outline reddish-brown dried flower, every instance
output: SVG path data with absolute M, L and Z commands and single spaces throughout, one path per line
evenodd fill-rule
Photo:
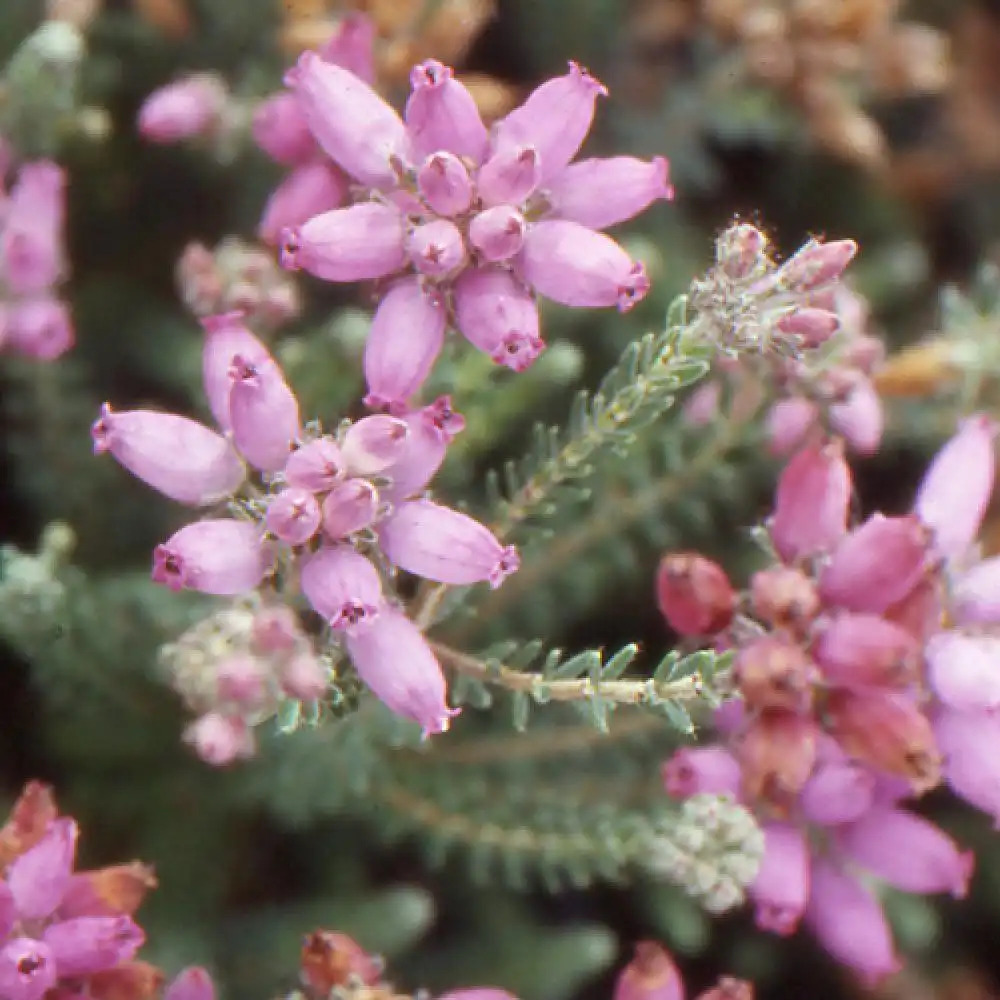
M 381 964 L 351 938 L 343 933 L 319 929 L 309 934 L 304 938 L 300 959 L 300 973 L 303 984 L 317 997 L 326 997 L 337 987 L 342 987 L 352 978 L 360 979 L 364 984 L 371 986 L 378 982 L 381 972 Z
M 661 611 L 672 628 L 680 634 L 686 636 L 713 634 L 725 628 L 731 620 L 736 606 L 736 595 L 725 571 L 716 563 L 696 553 L 668 553 L 661 561 L 657 576 L 657 599 Z
M 742 769 L 743 793 L 749 801 L 763 799 L 779 810 L 785 810 L 810 777 L 816 756 L 818 728 L 812 718 L 786 711 L 766 711 L 752 721 L 740 739 L 736 748 Z

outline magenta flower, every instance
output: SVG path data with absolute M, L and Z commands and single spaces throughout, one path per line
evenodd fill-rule
M 229 98 L 222 80 L 211 74 L 196 74 L 162 87 L 148 96 L 140 109 L 138 120 L 138 130 L 150 142 L 167 144 L 208 135 L 219 128 Z

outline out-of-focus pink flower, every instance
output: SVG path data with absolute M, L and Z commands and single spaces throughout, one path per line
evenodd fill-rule
M 21 166 L 16 182 L 4 204 L 0 240 L 0 280 L 11 294 L 18 296 L 36 296 L 55 285 L 61 276 L 64 267 L 63 246 L 66 177 L 62 169 L 53 162 L 38 161 Z
M 39 360 L 54 360 L 70 349 L 75 341 L 74 329 L 67 305 L 51 296 L 19 300 L 5 310 L 5 318 L 0 317 L 0 346 L 4 346 L 21 355 Z
M 337 209 L 344 203 L 347 193 L 347 180 L 341 171 L 332 165 L 321 161 L 304 164 L 293 169 L 271 194 L 265 206 L 257 231 L 262 242 L 278 247 L 284 230 L 302 225 L 315 216 Z
M 695 553 L 668 553 L 660 561 L 656 579 L 657 604 L 671 628 L 683 636 L 710 635 L 720 631 L 728 625 L 736 608 L 736 594 L 725 571 L 717 563 Z
M 678 969 L 669 953 L 659 944 L 649 941 L 636 944 L 634 958 L 619 974 L 614 987 L 613 1000 L 684 1000 L 685 994 L 684 985 Z
M 764 825 L 764 853 L 758 873 L 749 891 L 755 905 L 755 918 L 758 926 L 782 935 L 793 934 L 806 907 L 810 892 L 810 856 L 808 844 L 801 830 L 787 823 L 770 823 Z
M 674 798 L 685 798 L 701 793 L 739 795 L 740 785 L 740 764 L 728 750 L 718 746 L 684 747 L 676 751 L 660 768 L 666 792 Z
M 236 715 L 225 715 L 219 712 L 209 712 L 198 719 L 185 730 L 184 739 L 206 763 L 216 767 L 224 767 L 240 759 L 252 757 L 255 749 L 255 743 L 252 731 L 243 717 Z
M 221 79 L 211 74 L 196 74 L 163 87 L 150 94 L 139 110 L 138 128 L 143 137 L 152 142 L 167 144 L 210 134 L 219 126 L 228 101 L 228 95 Z

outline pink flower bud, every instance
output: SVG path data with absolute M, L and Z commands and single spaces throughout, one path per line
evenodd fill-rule
M 880 445 L 884 427 L 884 416 L 881 400 L 870 380 L 861 377 L 850 390 L 844 400 L 830 405 L 828 413 L 831 427 L 842 436 L 857 454 L 865 456 L 874 454 Z
M 252 123 L 252 134 L 257 145 L 273 159 L 279 163 L 290 166 L 300 165 L 315 157 L 318 149 L 296 95 L 290 92 L 281 92 L 264 99 L 255 110 Z
M 995 828 L 1000 829 L 1000 718 L 994 713 L 942 710 L 935 720 L 934 731 L 944 762 L 944 777 L 955 794 L 993 818 Z
M 252 757 L 255 751 L 255 743 L 252 731 L 242 717 L 224 715 L 218 712 L 208 712 L 185 729 L 183 738 L 194 750 L 200 759 L 214 767 L 223 767 L 233 763 L 237 760 Z
M 546 185 L 545 195 L 552 208 L 552 215 L 570 220 L 592 229 L 600 230 L 633 218 L 655 201 L 662 199 L 672 200 L 675 192 L 669 181 L 669 163 L 664 157 L 658 157 L 646 162 L 627 156 L 586 159 L 569 165 Z
M 442 396 L 433 403 L 422 409 L 407 414 L 404 419 L 409 432 L 405 449 L 397 460 L 382 473 L 391 479 L 390 485 L 381 491 L 382 498 L 395 503 L 412 496 L 425 488 L 443 463 L 449 442 L 465 427 L 464 417 L 452 409 L 450 397 Z
M 39 294 L 57 282 L 63 269 L 62 233 L 65 214 L 65 174 L 61 168 L 48 160 L 25 164 L 20 170 L 17 181 L 3 207 L 3 224 L 0 228 L 0 277 L 9 292 L 19 296 Z
M 819 409 L 814 403 L 803 397 L 794 396 L 789 398 L 779 400 L 770 407 L 765 419 L 766 432 L 770 453 L 783 457 L 801 445 L 808 432 L 816 425 L 819 417 Z
M 224 84 L 218 77 L 210 74 L 196 74 L 163 87 L 150 94 L 139 110 L 138 128 L 143 137 L 154 143 L 171 143 L 206 135 L 218 127 L 228 99 Z
M 259 364 L 238 353 L 233 359 L 231 374 L 233 381 L 229 399 L 233 438 L 237 448 L 250 464 L 263 471 L 271 472 L 281 470 L 288 460 L 291 449 L 300 432 L 299 411 L 298 402 L 276 363 L 271 360 Z
M 840 322 L 837 314 L 829 310 L 811 307 L 799 307 L 781 317 L 776 324 L 776 328 L 783 334 L 800 338 L 805 348 L 816 348 L 826 342 L 838 329 Z
M 378 698 L 395 713 L 416 721 L 421 727 L 425 737 L 448 730 L 451 718 L 460 712 L 446 704 L 446 684 L 440 666 L 422 633 L 400 610 L 384 605 L 371 627 L 347 632 L 345 642 L 347 650 L 361 678 Z
M 781 812 L 788 809 L 810 776 L 816 759 L 818 729 L 811 717 L 778 709 L 761 713 L 752 720 L 737 742 L 736 749 L 741 768 L 743 794 L 750 803 L 762 799 Z
M 349 174 L 365 186 L 386 189 L 392 188 L 397 180 L 390 159 L 403 155 L 405 146 L 405 128 L 399 116 L 374 90 L 348 70 L 326 62 L 313 51 L 301 54 L 296 66 L 285 75 L 285 83 L 296 93 L 310 130 L 323 150 Z
M 571 63 L 567 75 L 544 82 L 530 94 L 524 103 L 494 125 L 494 145 L 498 150 L 511 145 L 532 144 L 539 152 L 543 180 L 554 178 L 566 167 L 579 150 L 591 127 L 597 97 L 607 95 L 606 87 L 575 63 Z
M 718 746 L 681 747 L 660 767 L 665 790 L 671 797 L 681 799 L 703 793 L 726 795 L 738 798 L 740 789 L 740 764 L 728 750 Z
M 945 630 L 931 636 L 925 647 L 928 680 L 936 695 L 949 707 L 963 711 L 994 710 L 1000 707 L 1000 637 L 989 635 L 967 635 L 955 630 Z
M 766 235 L 755 226 L 745 223 L 736 223 L 723 232 L 716 241 L 716 259 L 725 274 L 733 280 L 743 280 L 757 272 L 764 261 L 769 241 Z
M 256 658 L 243 654 L 237 654 L 225 658 L 216 667 L 216 680 L 218 697 L 243 709 L 253 709 L 261 706 L 267 700 L 267 675 L 265 670 Z
M 271 554 L 261 537 L 260 527 L 251 522 L 228 519 L 209 519 L 189 524 L 180 529 L 165 543 L 156 547 L 154 554 L 152 580 L 165 584 L 173 590 L 190 589 L 210 594 L 231 596 L 255 590 L 271 566 Z
M 875 789 L 875 776 L 871 771 L 859 764 L 845 759 L 820 762 L 800 793 L 799 800 L 803 815 L 809 822 L 824 826 L 838 825 L 858 819 L 872 806 Z
M 344 203 L 347 193 L 347 182 L 343 173 L 333 165 L 321 161 L 306 164 L 294 168 L 271 194 L 265 206 L 257 231 L 261 241 L 274 247 L 280 244 L 284 230 L 301 226 L 317 215 L 336 209 Z
M 385 414 L 377 414 L 359 420 L 350 426 L 343 438 L 342 451 L 347 468 L 353 476 L 368 476 L 382 473 L 396 462 L 404 453 L 410 430 L 404 420 Z
M 443 346 L 447 319 L 444 303 L 438 295 L 423 288 L 418 278 L 410 277 L 396 284 L 385 294 L 376 311 L 365 347 L 364 370 L 369 391 L 365 401 L 368 406 L 403 406 L 418 391 L 430 372 Z
M 113 413 L 109 404 L 104 404 L 100 416 L 91 429 L 95 453 L 110 452 L 118 462 L 135 476 L 165 495 L 181 503 L 197 506 L 209 505 L 233 493 L 240 487 L 245 475 L 244 467 L 225 438 L 199 423 L 177 415 L 141 410 Z
M 784 560 L 793 561 L 830 550 L 845 533 L 852 486 L 850 471 L 843 457 L 842 448 L 833 443 L 807 446 L 793 457 L 782 472 L 777 485 L 774 512 L 769 527 L 770 534 L 776 549 Z
M 282 234 L 281 265 L 289 269 L 302 269 L 324 280 L 342 282 L 365 280 L 383 277 L 401 269 L 405 263 L 403 218 L 395 208 L 375 202 L 365 202 L 349 207 L 320 214 L 299 227 L 293 227 Z
M 657 603 L 669 626 L 682 636 L 711 635 L 720 631 L 728 626 L 736 606 L 736 595 L 725 571 L 716 563 L 696 553 L 668 553 L 661 559 L 656 578 Z
M 494 362 L 518 371 L 527 370 L 545 347 L 539 333 L 539 320 L 537 307 L 532 296 L 508 271 L 498 268 L 470 268 L 461 275 L 455 284 L 453 300 L 457 324 L 463 335 L 475 346 L 489 355 Z
M 167 987 L 164 993 L 163 1000 L 215 1000 L 216 995 L 214 985 L 207 971 L 199 967 L 188 967 L 180 972 Z
M 794 292 L 816 291 L 837 281 L 857 252 L 858 246 L 853 240 L 847 239 L 828 243 L 812 240 L 784 263 L 780 270 L 778 276 L 783 286 Z
M 733 677 L 746 704 L 752 710 L 783 709 L 795 712 L 807 712 L 812 705 L 813 687 L 817 679 L 815 667 L 799 644 L 779 635 L 765 635 L 752 640 L 739 651 L 733 664 Z
M 75 341 L 74 329 L 66 304 L 51 297 L 43 297 L 24 300 L 13 304 L 6 312 L 5 330 L 6 336 L 0 336 L 11 350 L 24 356 L 39 360 L 54 360 L 70 349 Z
M 303 592 L 312 606 L 334 629 L 349 634 L 369 630 L 380 619 L 385 607 L 378 573 L 369 560 L 359 554 L 350 545 L 338 545 L 319 549 L 302 567 L 301 584 Z
M 525 229 L 525 220 L 517 210 L 508 205 L 499 205 L 478 213 L 471 221 L 469 227 L 469 242 L 479 253 L 484 260 L 491 262 L 504 261 L 515 255 L 522 247 Z
M 636 943 L 634 959 L 619 972 L 614 988 L 613 1000 L 684 1000 L 685 994 L 683 980 L 670 954 L 660 945 L 650 940 Z
M 218 425 L 225 430 L 231 429 L 230 408 L 230 396 L 233 384 L 231 372 L 234 358 L 239 355 L 254 365 L 263 365 L 272 360 L 267 348 L 244 324 L 242 313 L 237 311 L 207 317 L 202 320 L 205 335 L 202 357 L 202 369 L 203 383 L 211 411 Z
M 820 592 L 825 602 L 855 611 L 882 612 L 905 596 L 919 581 L 925 570 L 927 551 L 927 531 L 914 516 L 887 518 L 877 513 L 844 537 L 820 577 Z
M 455 79 L 451 68 L 431 59 L 415 66 L 410 75 L 410 82 L 413 89 L 405 110 L 406 127 L 412 154 L 418 160 L 440 150 L 470 159 L 474 163 L 480 163 L 488 145 L 488 132 L 481 119 L 474 99 L 466 87 Z
M 484 206 L 492 206 L 504 204 L 521 205 L 536 190 L 541 178 L 541 164 L 537 148 L 532 145 L 516 145 L 503 147 L 494 152 L 479 170 L 476 179 L 478 193 Z
M 777 564 L 751 576 L 751 601 L 754 615 L 772 627 L 787 628 L 795 632 L 805 632 L 811 625 L 820 608 L 818 591 L 812 579 L 798 569 Z
M 952 839 L 928 821 L 905 811 L 884 806 L 875 808 L 852 824 L 838 831 L 837 843 L 849 859 L 887 883 L 904 892 L 925 895 L 947 892 L 956 898 L 965 898 L 974 863 L 972 852 L 960 852 Z
M 959 577 L 954 586 L 952 597 L 954 619 L 961 624 L 987 624 L 1000 623 L 1000 556 L 984 560 L 975 564 L 966 572 Z
M 284 470 L 285 481 L 291 486 L 307 489 L 316 492 L 325 492 L 344 479 L 347 468 L 347 462 L 339 446 L 332 437 L 325 436 L 306 443 L 291 453 L 287 461 Z
M 302 545 L 317 533 L 322 517 L 319 503 L 312 492 L 298 487 L 289 487 L 276 494 L 269 502 L 265 519 L 266 528 L 280 540 L 292 546 Z
M 426 500 L 412 500 L 401 504 L 378 525 L 380 547 L 391 562 L 410 573 L 451 585 L 466 585 L 487 580 L 494 589 L 500 586 L 506 577 L 517 570 L 520 561 L 514 546 L 503 546 L 485 526 L 464 514 Z
M 965 420 L 957 433 L 944 445 L 931 462 L 919 487 L 914 505 L 914 513 L 933 531 L 935 547 L 943 556 L 956 557 L 964 555 L 977 535 L 984 514 L 992 495 L 995 475 L 994 441 L 997 429 L 992 420 L 982 414 Z
M 559 303 L 570 306 L 597 307 L 617 306 L 620 312 L 627 311 L 644 298 L 649 288 L 649 282 L 642 264 L 634 262 L 624 249 L 608 236 L 567 220 L 544 220 L 529 227 L 517 263 L 523 278 L 541 294 Z
M 415 227 L 407 238 L 406 247 L 409 258 L 417 270 L 431 278 L 441 278 L 451 274 L 463 265 L 466 259 L 466 253 L 462 235 L 458 228 L 451 222 L 445 219 L 437 219 Z
M 714 380 L 703 380 L 687 397 L 682 408 L 682 416 L 685 422 L 692 427 L 705 427 L 710 425 L 720 416 L 721 382 Z
M 251 634 L 251 641 L 255 650 L 261 653 L 275 653 L 286 652 L 294 648 L 302 634 L 296 613 L 290 608 L 284 605 L 276 605 L 262 608 L 254 615 Z
M 433 153 L 424 161 L 417 174 L 418 189 L 424 201 L 435 214 L 442 216 L 455 216 L 463 213 L 470 207 L 473 196 L 473 185 L 467 169 L 460 159 L 452 153 L 442 151 Z
M 339 540 L 365 528 L 374 522 L 378 509 L 378 495 L 373 485 L 366 479 L 352 478 L 334 487 L 324 500 L 322 507 L 323 530 L 330 539 Z
M 809 895 L 810 866 L 808 845 L 801 831 L 786 823 L 768 823 L 763 826 L 765 848 L 759 871 L 749 891 L 755 906 L 755 921 L 758 927 L 785 936 L 794 932 L 805 910 Z
M 333 35 L 319 51 L 322 58 L 326 61 L 345 68 L 366 83 L 373 84 L 375 79 L 374 47 L 376 32 L 376 25 L 370 17 L 363 13 L 355 11 L 345 13 L 341 18 Z
M 815 861 L 811 875 L 811 891 L 806 917 L 807 922 L 823 947 L 838 961 L 854 969 L 866 983 L 873 984 L 900 968 L 887 922 L 878 900 L 867 888 L 826 861 Z
M 900 626 L 871 613 L 839 613 L 821 631 L 812 652 L 825 676 L 834 683 L 851 687 L 887 686 L 902 687 L 916 681 L 920 663 L 920 647 L 916 640 Z
M 73 870 L 79 829 L 73 820 L 65 818 L 55 820 L 49 824 L 43 837 L 33 846 L 12 861 L 6 873 L 6 884 L 12 894 L 19 917 L 26 920 L 34 920 L 46 918 L 53 914 L 61 902 L 68 888 Z
M 43 940 L 51 949 L 57 964 L 60 977 L 84 976 L 109 969 L 133 957 L 145 940 L 145 934 L 128 915 L 88 916 L 69 919 L 52 924 L 42 933 Z
M 318 699 L 325 693 L 328 685 L 327 671 L 319 660 L 312 653 L 296 655 L 282 666 L 279 680 L 282 690 L 290 697 L 303 701 L 310 701 Z
M 56 984 L 58 973 L 55 955 L 47 944 L 29 937 L 14 937 L 0 948 L 0 995 L 15 1000 L 38 1000 L 47 994 Z

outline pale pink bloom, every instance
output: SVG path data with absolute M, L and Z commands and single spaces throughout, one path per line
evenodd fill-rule
M 39 1000 L 56 985 L 58 974 L 56 959 L 50 947 L 42 942 L 28 937 L 14 937 L 6 942 L 0 950 L 0 995 L 11 1000 Z
M 194 522 L 180 529 L 165 543 L 156 547 L 154 552 L 152 577 L 155 582 L 167 584 L 172 590 L 189 589 L 222 596 L 236 595 L 255 590 L 271 566 L 271 551 L 264 543 L 259 526 L 251 522 L 223 518 Z
M 331 540 L 339 540 L 367 527 L 375 521 L 378 510 L 378 495 L 373 485 L 367 479 L 353 478 L 336 485 L 324 499 L 322 506 L 322 523 L 324 532 Z
M 848 858 L 880 879 L 901 891 L 918 894 L 950 893 L 956 898 L 965 898 L 975 859 L 971 852 L 961 852 L 953 840 L 930 822 L 908 812 L 890 807 L 876 807 L 853 823 L 837 831 L 837 844 Z
M 739 796 L 741 773 L 739 762 L 728 750 L 718 746 L 684 747 L 676 751 L 661 767 L 661 774 L 667 794 L 675 798 L 686 798 L 696 794 L 705 793 Z
M 294 168 L 271 194 L 268 199 L 258 226 L 258 235 L 263 242 L 276 247 L 281 241 L 284 230 L 301 226 L 317 215 L 339 208 L 345 201 L 348 189 L 347 181 L 343 173 L 333 165 L 320 161 L 305 164 Z
M 404 407 L 425 381 L 442 349 L 447 321 L 446 309 L 439 295 L 422 287 L 418 278 L 412 277 L 398 282 L 382 298 L 374 317 L 364 351 L 364 370 L 369 392 L 364 401 L 371 407 Z
M 838 330 L 840 322 L 837 313 L 830 310 L 808 306 L 797 308 L 781 317 L 775 326 L 782 333 L 800 338 L 803 345 L 808 348 L 815 348 L 822 345 Z
M 953 614 L 957 624 L 991 624 L 1000 623 L 1000 555 L 977 562 L 967 571 L 960 575 L 954 585 L 952 596 Z
M 934 725 L 935 738 L 943 758 L 943 771 L 946 782 L 957 795 L 993 818 L 995 828 L 1000 829 L 1000 718 L 994 713 L 957 711 L 943 708 L 937 715 Z
M 209 712 L 199 718 L 186 729 L 183 737 L 185 742 L 192 746 L 199 758 L 212 766 L 221 767 L 252 756 L 256 747 L 252 730 L 242 716 L 231 716 L 216 712 Z
M 849 686 L 905 686 L 915 680 L 920 663 L 920 647 L 916 640 L 906 629 L 877 615 L 869 613 L 837 613 L 829 622 L 822 624 L 812 654 L 828 679 L 834 683 Z
M 197 506 L 210 505 L 235 492 L 243 482 L 245 474 L 244 466 L 226 439 L 203 425 L 182 416 L 143 410 L 113 412 L 108 404 L 104 404 L 100 416 L 91 429 L 95 453 L 110 452 L 118 462 L 135 476 L 165 495 L 181 503 Z
M 21 166 L 15 185 L 3 205 L 3 223 L 0 227 L 0 279 L 9 292 L 19 296 L 37 295 L 55 284 L 61 276 L 64 264 L 62 239 L 65 214 L 65 195 L 66 179 L 64 171 L 53 162 L 38 161 Z
M 627 311 L 643 298 L 649 289 L 649 282 L 642 264 L 634 261 L 623 248 L 607 236 L 570 220 L 543 220 L 529 227 L 525 236 L 523 249 L 515 260 L 517 268 L 526 281 L 541 294 L 564 305 L 594 307 L 618 306 L 619 311 Z
M 19 916 L 28 920 L 38 920 L 50 916 L 59 905 L 68 888 L 74 865 L 78 832 L 77 824 L 72 819 L 64 818 L 52 822 L 39 842 L 11 862 L 6 874 L 6 885 L 12 896 Z
M 412 92 L 406 105 L 405 116 L 410 156 L 418 161 L 440 150 L 480 163 L 486 154 L 489 138 L 474 99 L 466 87 L 456 80 L 451 68 L 431 59 L 415 66 L 410 75 Z
M 228 100 L 224 85 L 218 77 L 210 74 L 196 74 L 158 89 L 148 96 L 140 109 L 138 120 L 138 131 L 148 140 L 158 143 L 170 143 L 206 135 L 214 131 L 219 125 Z
M 465 421 L 461 414 L 452 409 L 450 397 L 442 396 L 427 406 L 407 413 L 403 418 L 409 431 L 405 447 L 400 457 L 382 473 L 390 479 L 390 485 L 381 491 L 383 499 L 395 502 L 411 497 L 425 488 L 442 464 L 446 455 L 448 445 L 454 437 L 464 429 Z
M 471 205 L 474 193 L 474 188 L 468 170 L 460 159 L 453 154 L 445 151 L 439 151 L 428 156 L 417 172 L 418 189 L 423 200 L 434 213 L 441 216 L 454 216 L 465 212 Z
M 291 608 L 285 605 L 273 605 L 261 608 L 253 617 L 251 641 L 255 650 L 262 653 L 286 652 L 294 648 L 302 634 L 297 616 Z
M 386 414 L 377 414 L 360 419 L 352 424 L 344 436 L 342 443 L 342 453 L 348 469 L 352 475 L 363 476 L 382 474 L 403 456 L 409 436 L 409 425 L 402 419 Z
M 526 225 L 525 220 L 521 213 L 510 205 L 499 205 L 485 210 L 473 217 L 469 225 L 469 242 L 478 252 L 481 258 L 488 262 L 498 262 L 507 260 L 515 255 L 522 247 Z
M 244 654 L 233 654 L 219 662 L 215 672 L 218 697 L 224 701 L 232 703 L 242 708 L 256 708 L 263 704 L 267 697 L 267 673 L 264 667 L 255 657 Z
M 835 442 L 823 445 L 811 445 L 798 452 L 786 465 L 780 476 L 776 490 L 774 510 L 769 526 L 771 538 L 780 556 L 788 562 L 831 550 L 845 534 L 852 487 L 850 471 L 844 459 L 842 450 Z
M 289 485 L 306 489 L 316 492 L 325 492 L 344 479 L 347 468 L 347 463 L 337 442 L 331 436 L 325 436 L 306 443 L 291 453 L 284 467 L 284 478 Z
M 294 393 L 286 382 L 280 369 L 272 359 L 258 364 L 253 359 L 238 354 L 233 357 L 230 371 L 233 381 L 229 398 L 229 406 L 233 438 L 236 447 L 252 466 L 269 473 L 280 470 L 285 466 L 292 448 L 300 433 L 299 405 Z
M 958 557 L 964 555 L 977 535 L 983 516 L 991 498 L 995 474 L 994 441 L 997 429 L 992 420 L 980 414 L 965 420 L 957 433 L 938 452 L 925 473 L 918 491 L 913 510 L 933 532 L 935 547 L 945 557 Z
M 43 940 L 55 957 L 60 977 L 84 976 L 109 969 L 132 957 L 144 943 L 145 935 L 129 916 L 80 917 L 53 923 L 43 932 Z
M 188 967 L 180 972 L 167 987 L 164 993 L 163 1000 L 215 1000 L 216 992 L 212 981 L 207 971 L 200 967 Z
M 810 822 L 822 826 L 838 825 L 856 820 L 870 809 L 875 795 L 876 778 L 872 771 L 846 757 L 842 759 L 821 760 L 800 792 L 799 803 L 804 817 Z
M 443 279 L 453 275 L 466 263 L 467 255 L 462 233 L 453 222 L 447 219 L 435 219 L 414 227 L 405 237 L 405 245 L 408 258 L 418 272 L 432 279 Z
M 303 592 L 314 609 L 335 629 L 348 634 L 370 628 L 381 615 L 384 605 L 380 578 L 372 563 L 348 545 L 336 545 L 320 549 L 305 562 L 301 571 L 301 584 Z
M 831 404 L 828 412 L 831 428 L 844 437 L 858 455 L 872 455 L 878 450 L 884 427 L 884 418 L 882 402 L 870 380 L 866 378 L 859 378 L 843 400 Z
M 304 701 L 310 701 L 320 698 L 326 690 L 328 683 L 327 671 L 319 660 L 310 653 L 304 653 L 293 657 L 281 667 L 279 682 L 283 691 L 290 697 Z
M 654 157 L 650 162 L 626 156 L 608 158 L 590 158 L 572 163 L 545 185 L 545 196 L 552 209 L 553 216 L 573 221 L 592 229 L 600 230 L 631 219 L 659 199 L 672 200 L 675 192 L 669 181 L 669 164 L 664 157 Z
M 391 562 L 410 573 L 440 582 L 455 585 L 467 585 L 487 580 L 494 589 L 500 586 L 506 577 L 517 570 L 520 560 L 514 546 L 503 546 L 484 525 L 465 514 L 427 500 L 412 500 L 400 504 L 378 524 L 379 541 L 383 552 Z
M 356 281 L 383 277 L 399 270 L 405 262 L 403 217 L 396 208 L 370 201 L 319 214 L 299 227 L 292 227 L 282 235 L 281 262 L 288 269 L 303 269 L 316 276 L 331 281 Z
M 315 535 L 319 529 L 322 517 L 320 505 L 313 493 L 299 487 L 288 487 L 274 495 L 269 499 L 265 520 L 267 530 L 280 540 L 292 546 L 302 545 Z
M 324 60 L 346 68 L 363 81 L 369 84 L 374 83 L 376 73 L 374 57 L 374 47 L 377 27 L 371 17 L 359 11 L 351 11 L 343 14 L 338 23 L 336 30 L 327 42 L 319 49 L 319 53 Z
M 202 355 L 202 369 L 203 385 L 213 417 L 223 430 L 231 430 L 230 405 L 230 396 L 233 384 L 232 369 L 234 358 L 238 356 L 256 366 L 266 364 L 273 359 L 264 344 L 251 332 L 244 322 L 244 313 L 237 311 L 205 317 L 201 322 L 205 332 Z
M 296 95 L 290 92 L 283 92 L 271 96 L 262 101 L 255 110 L 252 123 L 252 133 L 257 145 L 273 159 L 279 163 L 294 166 L 306 163 L 317 154 L 318 149 Z
M 516 145 L 501 148 L 490 155 L 477 174 L 477 187 L 482 203 L 486 206 L 505 204 L 523 204 L 534 192 L 541 180 L 541 168 L 538 151 L 532 146 Z
M 755 907 L 755 919 L 757 926 L 781 935 L 788 935 L 794 932 L 805 910 L 810 890 L 810 856 L 808 843 L 802 831 L 788 823 L 764 823 L 764 852 L 758 873 L 749 890 Z
M 784 263 L 777 274 L 777 281 L 791 292 L 816 291 L 837 281 L 857 252 L 858 246 L 852 239 L 827 242 L 812 240 Z
M 819 407 L 812 401 L 800 396 L 793 396 L 775 402 L 770 408 L 765 418 L 765 427 L 770 451 L 775 455 L 784 456 L 800 445 L 808 433 L 819 421 Z
M 439 664 L 422 633 L 400 610 L 384 605 L 367 627 L 346 630 L 345 646 L 361 678 L 377 697 L 395 713 L 413 720 L 421 726 L 425 737 L 448 730 L 451 720 L 460 710 L 447 707 L 446 698 L 446 683 Z
M 950 708 L 961 710 L 992 710 L 1000 708 L 1000 637 L 992 635 L 964 634 L 956 630 L 945 630 L 931 636 L 925 647 L 928 680 L 938 698 Z
M 55 360 L 72 347 L 75 341 L 74 327 L 66 304 L 52 297 L 44 296 L 17 301 L 6 310 L 3 334 L 0 338 L 9 349 L 24 356 L 40 360 Z

